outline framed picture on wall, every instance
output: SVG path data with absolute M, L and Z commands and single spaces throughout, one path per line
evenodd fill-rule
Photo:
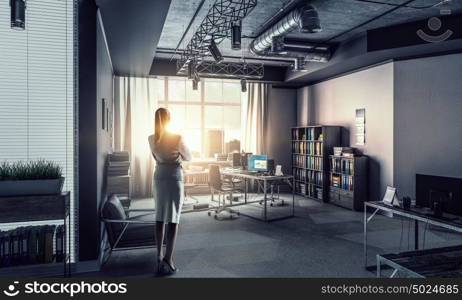
M 356 109 L 356 115 L 355 119 L 356 127 L 356 145 L 365 145 L 365 109 L 363 108 L 361 109 Z
M 107 126 L 107 115 L 106 117 L 107 111 L 107 107 L 105 98 L 102 98 L 101 116 L 102 130 L 106 130 Z

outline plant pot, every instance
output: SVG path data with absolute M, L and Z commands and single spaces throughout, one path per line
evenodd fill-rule
M 0 196 L 13 196 L 36 195 L 48 195 L 59 194 L 61 193 L 64 181 L 64 177 L 57 179 L 30 180 L 3 181 L 0 181 Z

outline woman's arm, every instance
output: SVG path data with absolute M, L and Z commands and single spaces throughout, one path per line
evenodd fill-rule
M 186 161 L 190 161 L 192 158 L 191 152 L 190 151 L 186 144 L 185 144 L 182 136 L 180 136 L 179 147 L 179 152 L 181 156 L 182 160 Z

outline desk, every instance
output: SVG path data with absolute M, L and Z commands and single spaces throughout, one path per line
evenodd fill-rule
M 289 218 L 294 216 L 295 204 L 295 180 L 292 175 L 288 175 L 276 176 L 259 174 L 255 173 L 255 174 L 240 171 L 242 170 L 229 169 L 225 169 L 227 168 L 221 170 L 222 175 L 237 178 L 244 180 L 244 203 L 235 205 L 245 205 L 253 203 L 263 203 L 263 214 L 262 218 L 260 218 L 240 212 L 240 214 L 244 215 L 248 217 L 264 221 L 266 222 L 279 220 Z M 269 219 L 268 216 L 268 188 L 275 182 L 283 182 L 289 185 L 292 189 L 292 202 L 291 213 L 285 216 Z M 263 200 L 252 201 L 248 201 L 248 180 L 255 180 L 263 190 L 264 195 Z
M 460 278 L 462 275 L 462 268 L 461 264 L 462 258 L 462 246 L 451 246 L 453 247 L 436 248 L 424 250 L 411 251 L 395 254 L 391 254 L 377 255 L 377 277 L 381 278 L 381 266 L 385 265 L 395 269 L 391 276 L 394 277 L 397 273 L 401 273 L 407 276 L 405 277 L 422 278 Z
M 364 202 L 364 255 L 365 267 L 369 270 L 376 269 L 376 266 L 367 266 L 367 225 L 379 211 L 390 213 L 413 220 L 414 220 L 414 236 L 415 250 L 419 250 L 419 221 L 432 225 L 448 229 L 462 234 L 462 223 L 454 222 L 449 220 L 441 219 L 428 215 L 428 210 L 417 208 L 412 208 L 409 210 L 405 210 L 399 207 L 388 206 L 381 201 Z M 368 217 L 367 212 L 367 207 L 373 208 L 374 212 Z

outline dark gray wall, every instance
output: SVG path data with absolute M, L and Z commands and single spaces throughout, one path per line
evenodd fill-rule
M 96 78 L 97 74 L 96 69 L 97 62 L 96 49 L 96 34 L 97 30 L 96 21 L 96 14 L 97 8 L 93 0 L 79 0 L 79 102 L 78 106 L 79 130 L 79 159 L 78 168 L 79 176 L 79 260 L 83 261 L 96 259 L 98 255 L 99 227 L 98 222 L 97 199 L 97 142 L 97 113 L 96 102 L 97 82 Z
M 393 64 L 389 63 L 357 72 L 303 88 L 298 91 L 297 109 L 299 126 L 320 124 L 325 125 L 334 125 L 343 126 L 342 137 L 342 146 L 351 146 L 357 148 L 366 155 L 370 156 L 369 165 L 369 191 L 371 200 L 377 200 L 382 197 L 387 185 L 393 185 Z M 362 146 L 355 145 L 355 109 L 366 108 L 366 144 Z
M 394 108 L 395 127 L 394 134 L 394 183 L 401 196 L 408 195 L 415 196 L 415 177 L 416 173 L 462 178 L 462 67 L 462 54 L 442 56 L 395 62 L 394 81 L 394 95 L 395 99 Z
M 291 163 L 290 140 L 290 128 L 296 125 L 297 111 L 296 113 L 297 99 L 297 89 L 290 89 L 274 88 L 270 87 L 268 93 L 268 126 L 266 130 L 267 135 L 266 139 L 268 152 L 269 157 L 275 160 L 275 164 L 281 164 L 283 167 L 283 172 L 287 174 L 291 174 Z
M 100 203 L 104 196 L 104 166 L 105 156 L 110 146 L 108 142 L 108 133 L 102 131 L 101 98 L 107 97 L 108 103 L 112 103 L 112 69 L 104 43 L 102 32 L 98 26 L 97 15 L 97 8 L 93 0 L 79 0 L 79 115 L 79 226 L 79 261 L 97 260 L 99 254 L 100 234 L 100 226 L 99 213 Z
M 97 36 L 97 100 L 98 132 L 97 166 L 98 174 L 97 178 L 98 186 L 98 201 L 104 200 L 106 196 L 106 175 L 105 170 L 107 154 L 112 151 L 112 145 L 110 129 L 106 128 L 110 122 L 106 122 L 104 131 L 103 128 L 103 110 L 102 103 L 105 98 L 106 107 L 109 113 L 106 117 L 107 117 L 111 120 L 110 116 L 113 111 L 113 71 L 110 54 L 105 41 L 104 24 L 99 17 L 98 19 Z

